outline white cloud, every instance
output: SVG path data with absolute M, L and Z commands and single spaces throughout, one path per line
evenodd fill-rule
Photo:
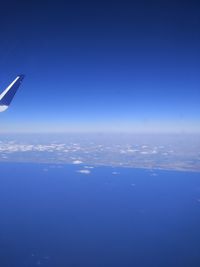
M 150 174 L 150 176 L 158 176 L 158 174 L 153 172 L 153 173 Z
M 148 146 L 146 145 L 142 145 L 143 150 L 144 149 L 148 148 Z
M 115 171 L 111 173 L 114 175 L 119 175 L 120 173 Z
M 93 169 L 95 167 L 91 166 L 84 166 L 85 169 Z
M 92 172 L 90 170 L 86 170 L 83 169 L 81 170 L 76 171 L 83 174 L 90 174 Z
M 75 160 L 74 159 L 73 164 L 82 164 L 83 162 L 79 160 Z

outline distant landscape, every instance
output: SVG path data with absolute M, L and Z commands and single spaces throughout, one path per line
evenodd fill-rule
M 138 168 L 157 169 L 200 172 L 200 135 L 196 134 L 107 134 L 89 134 L 85 133 L 77 134 L 24 134 L 0 135 L 0 162 L 33 162 L 59 164 L 84 164 L 87 170 L 87 165 L 98 166 L 106 166 L 125 167 Z

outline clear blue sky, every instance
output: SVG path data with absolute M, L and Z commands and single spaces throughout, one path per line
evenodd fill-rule
M 0 15 L 0 30 L 1 34 L 0 51 L 0 82 L 2 90 L 19 73 L 24 73 L 26 78 L 13 103 L 8 111 L 0 115 L 1 131 L 88 131 L 200 131 L 200 3 L 196 1 L 109 1 L 9 1 L 1 4 Z

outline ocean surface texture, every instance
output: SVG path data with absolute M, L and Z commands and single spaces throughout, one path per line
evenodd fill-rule
M 19 163 L 1 163 L 0 194 L 0 262 L 2 267 L 31 267 L 35 266 L 54 267 L 160 267 L 200 267 L 200 260 L 200 174 L 195 172 L 157 171 L 138 169 L 87 166 L 79 165 Z

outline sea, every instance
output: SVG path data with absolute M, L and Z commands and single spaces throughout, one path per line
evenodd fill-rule
M 0 267 L 31 267 L 35 266 L 48 267 L 200 267 L 200 173 L 196 172 L 156 170 L 95 166 L 56 164 L 24 163 L 0 163 Z

